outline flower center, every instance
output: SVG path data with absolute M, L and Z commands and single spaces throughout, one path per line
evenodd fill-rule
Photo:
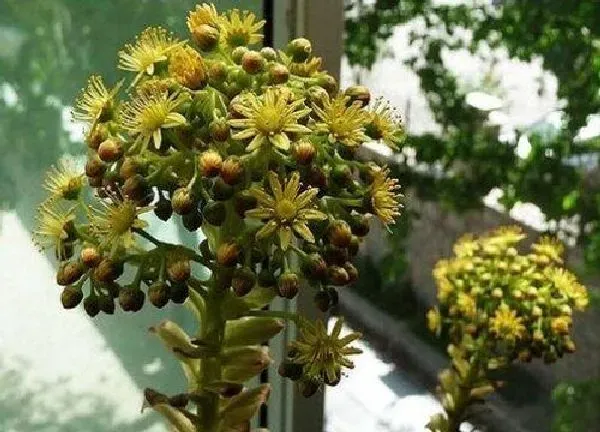
M 130 230 L 135 222 L 137 215 L 135 206 L 131 203 L 127 202 L 114 209 L 111 219 L 113 230 L 118 234 L 123 234 Z
M 296 206 L 292 201 L 287 199 L 283 199 L 276 204 L 275 210 L 278 217 L 282 220 L 287 221 L 291 221 L 296 215 Z
M 168 113 L 164 106 L 157 104 L 152 104 L 146 108 L 142 114 L 140 120 L 141 128 L 145 131 L 152 132 L 160 128 L 165 122 Z
M 273 133 L 278 133 L 281 129 L 281 113 L 272 107 L 264 107 L 259 113 L 256 120 L 257 129 L 261 131 L 265 135 L 269 135 Z

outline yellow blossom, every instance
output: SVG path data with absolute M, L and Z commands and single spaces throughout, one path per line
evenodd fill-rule
M 404 141 L 404 132 L 402 127 L 401 120 L 389 103 L 382 99 L 378 99 L 368 113 L 368 122 L 365 129 L 368 136 L 375 140 L 381 140 L 392 149 L 397 150 L 399 145 Z
M 65 202 L 51 201 L 47 201 L 38 207 L 36 218 L 36 228 L 34 229 L 33 236 L 34 241 L 41 250 L 49 249 L 53 249 L 59 259 L 65 259 L 65 245 L 69 238 L 69 233 L 75 219 L 74 206 L 68 206 Z
M 314 323 L 303 319 L 299 325 L 299 337 L 291 345 L 295 352 L 291 361 L 303 365 L 303 375 L 321 382 L 326 379 L 329 383 L 339 380 L 342 368 L 353 368 L 354 364 L 348 357 L 352 355 L 360 354 L 362 350 L 348 345 L 360 337 L 360 333 L 352 333 L 340 338 L 343 322 L 340 318 L 334 325 L 330 335 L 323 321 L 318 320 Z
M 113 250 L 122 246 L 128 249 L 135 244 L 133 233 L 133 229 L 146 227 L 147 223 L 137 217 L 150 209 L 146 208 L 138 208 L 135 202 L 128 200 L 120 200 L 116 199 L 112 202 L 100 201 L 99 206 L 91 208 L 89 216 L 91 232 L 100 242 L 100 247 Z
M 225 14 L 220 16 L 219 23 L 219 27 L 225 42 L 228 46 L 232 47 L 252 45 L 263 41 L 263 35 L 259 32 L 265 24 L 264 20 L 258 21 L 256 16 L 253 12 L 245 11 L 240 12 L 238 9 L 234 9 Z
M 216 28 L 218 25 L 220 17 L 214 5 L 212 4 L 203 3 L 203 4 L 195 6 L 195 10 L 189 12 L 187 20 L 187 25 L 189 30 L 192 34 L 196 31 L 203 25 L 208 25 Z
M 470 257 L 474 255 L 474 253 L 480 249 L 480 245 L 473 235 L 469 234 L 466 234 L 459 239 L 453 246 L 453 250 L 457 257 Z
M 433 333 L 437 335 L 441 333 L 442 322 L 442 318 L 439 309 L 436 307 L 428 311 L 426 316 L 428 329 Z
M 472 318 L 476 315 L 477 311 L 477 305 L 475 299 L 470 295 L 464 292 L 458 292 L 457 304 L 461 313 L 467 317 Z
M 92 127 L 99 121 L 107 121 L 113 113 L 114 105 L 113 99 L 120 89 L 122 82 L 120 82 L 113 88 L 109 90 L 104 83 L 100 76 L 94 75 L 89 78 L 86 86 L 81 92 L 75 103 L 75 107 L 72 112 L 72 116 L 74 120 L 85 122 Z
M 325 214 L 313 207 L 313 202 L 319 190 L 311 187 L 298 195 L 300 175 L 297 171 L 293 173 L 285 185 L 281 184 L 276 173 L 270 171 L 267 176 L 272 191 L 272 195 L 267 194 L 264 190 L 255 187 L 250 190 L 250 194 L 256 197 L 259 207 L 246 211 L 246 216 L 267 221 L 265 225 L 257 232 L 256 237 L 260 239 L 265 238 L 277 233 L 279 238 L 281 249 L 286 250 L 292 242 L 294 232 L 307 242 L 314 243 L 315 239 L 307 224 L 313 220 L 323 220 L 327 218 Z
M 138 136 L 144 146 L 152 139 L 156 148 L 160 147 L 162 138 L 161 129 L 174 128 L 182 125 L 186 123 L 185 117 L 176 111 L 182 101 L 176 94 L 169 95 L 165 92 L 156 87 L 151 87 L 147 91 L 139 92 L 137 96 L 130 102 L 124 103 L 122 111 L 122 125 L 130 134 Z
M 499 338 L 509 341 L 514 341 L 515 339 L 519 339 L 524 335 L 526 330 L 524 325 L 522 323 L 523 319 L 517 316 L 515 311 L 510 309 L 509 305 L 502 303 L 495 312 L 494 316 L 490 320 L 490 330 Z
M 349 147 L 354 148 L 369 140 L 365 133 L 365 126 L 368 120 L 368 116 L 367 112 L 363 110 L 358 102 L 348 105 L 350 98 L 341 94 L 332 99 L 328 97 L 324 98 L 322 108 L 315 104 L 311 105 L 319 120 L 314 125 L 315 131 L 321 133 L 327 133 L 330 142 L 339 142 Z
M 385 225 L 393 224 L 396 217 L 400 215 L 400 209 L 401 205 L 398 200 L 403 196 L 398 192 L 400 188 L 396 179 L 389 177 L 389 169 L 383 168 L 372 172 L 373 180 L 369 188 L 370 194 L 370 204 L 375 214 L 380 220 Z
M 240 130 L 231 136 L 235 139 L 244 139 L 254 137 L 245 150 L 249 152 L 258 151 L 267 141 L 278 149 L 286 151 L 290 149 L 290 140 L 287 133 L 303 134 L 311 131 L 307 127 L 298 123 L 299 119 L 304 117 L 311 111 L 304 104 L 304 99 L 290 99 L 290 94 L 275 88 L 268 88 L 262 96 L 251 94 L 245 95 L 232 103 L 232 108 L 246 118 L 229 120 L 229 124 L 234 128 Z
M 119 68 L 125 70 L 136 72 L 141 75 L 145 73 L 153 76 L 155 68 L 155 64 L 166 61 L 168 53 L 177 46 L 184 42 L 180 42 L 164 29 L 159 27 L 149 27 L 142 32 L 136 39 L 134 44 L 127 44 L 122 51 L 119 52 Z
M 565 269 L 552 267 L 550 267 L 545 270 L 545 274 L 549 279 L 558 291 L 558 293 L 566 297 L 574 302 L 575 307 L 580 310 L 585 309 L 589 302 L 588 294 L 586 288 L 578 282 L 574 274 Z
M 43 186 L 50 195 L 51 200 L 60 198 L 68 200 L 76 200 L 78 197 L 83 186 L 83 175 L 76 170 L 72 161 L 63 158 L 58 164 L 58 166 L 52 166 L 46 175 Z
M 569 331 L 572 320 L 570 316 L 560 316 L 551 319 L 551 327 L 554 333 L 562 335 L 568 335 Z
M 562 255 L 564 251 L 564 247 L 558 239 L 547 236 L 542 236 L 538 241 L 531 246 L 532 250 L 534 250 L 537 254 L 545 256 L 549 258 L 553 261 L 559 264 L 563 262 Z

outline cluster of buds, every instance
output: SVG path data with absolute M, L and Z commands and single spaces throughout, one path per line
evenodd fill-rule
M 575 310 L 584 310 L 588 303 L 587 289 L 562 265 L 563 246 L 555 239 L 544 237 L 532 245 L 528 253 L 520 253 L 516 247 L 526 237 L 519 227 L 502 227 L 486 235 L 475 237 L 471 235 L 464 236 L 454 246 L 455 258 L 439 261 L 434 270 L 439 305 L 427 313 L 428 328 L 437 335 L 446 334 L 450 342 L 448 351 L 452 359 L 452 368 L 441 372 L 439 389 L 446 415 L 436 415 L 428 427 L 434 432 L 455 432 L 463 420 L 469 405 L 481 400 L 498 385 L 487 377 L 489 371 L 507 367 L 515 361 L 528 362 L 540 357 L 546 363 L 553 363 L 564 355 L 575 351 L 575 345 L 571 337 L 572 315 Z
M 379 100 L 372 102 L 368 89 L 358 85 L 341 92 L 334 78 L 321 68 L 321 59 L 313 56 L 311 42 L 303 38 L 293 40 L 282 50 L 252 48 L 262 41 L 262 22 L 249 12 L 234 10 L 219 14 L 213 5 L 203 3 L 190 12 L 187 21 L 191 41 L 181 40 L 163 28 L 149 27 L 119 53 L 118 68 L 134 73 L 125 93 L 123 81 L 109 88 L 99 76 L 92 76 L 75 105 L 74 118 L 87 124 L 87 160 L 83 174 L 66 162 L 50 172 L 46 184 L 51 197 L 40 207 L 35 238 L 42 247 L 53 248 L 60 263 L 56 282 L 65 287 L 61 297 L 65 308 L 73 308 L 81 302 L 89 315 L 115 312 L 115 298 L 124 311 L 139 311 L 147 298 L 155 307 L 184 302 L 197 294 L 205 304 L 196 308 L 199 319 L 208 321 L 201 345 L 222 342 L 220 330 L 228 319 L 240 319 L 239 314 L 257 312 L 275 295 L 292 300 L 300 289 L 313 289 L 316 305 L 325 312 L 338 301 L 336 288 L 348 285 L 359 277 L 352 261 L 373 217 L 388 225 L 399 215 L 399 187 L 386 168 L 357 158 L 357 150 L 366 141 L 379 140 L 395 150 L 404 136 L 399 118 L 388 104 Z M 190 231 L 201 230 L 206 238 L 196 250 L 162 241 L 146 231 L 148 217 L 165 221 L 174 220 Z M 295 364 L 303 364 L 307 376 L 332 383 L 349 360 L 337 361 L 335 371 L 328 365 L 325 379 L 317 359 L 289 354 Z M 304 346 L 331 337 L 321 326 L 306 332 Z M 194 277 L 194 264 L 207 266 L 212 273 L 208 281 Z M 202 420 L 210 431 L 216 418 L 209 416 Z M 200 362 L 211 356 L 203 351 Z

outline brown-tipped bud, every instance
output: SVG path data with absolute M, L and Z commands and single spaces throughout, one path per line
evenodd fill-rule
M 217 201 L 225 201 L 230 199 L 233 195 L 235 191 L 233 187 L 225 182 L 221 177 L 215 179 L 212 190 L 212 197 Z
M 56 280 L 58 285 L 63 286 L 71 285 L 81 278 L 85 270 L 85 269 L 81 262 L 74 262 L 70 261 L 62 264 L 59 268 L 56 275 Z
M 235 195 L 233 202 L 235 210 L 237 214 L 241 217 L 245 217 L 245 213 L 246 211 L 256 207 L 257 201 L 255 197 L 246 193 L 239 193 Z
M 318 188 L 322 190 L 327 187 L 327 177 L 323 169 L 315 166 L 311 166 L 307 178 L 307 182 L 312 186 Z
M 224 118 L 218 118 L 214 120 L 209 124 L 209 131 L 212 139 L 217 142 L 225 142 L 229 138 L 230 134 L 230 126 Z
M 124 196 L 132 201 L 138 202 L 144 200 L 151 192 L 148 182 L 144 177 L 139 174 L 136 174 L 131 177 L 127 178 L 122 187 L 122 192 Z
M 365 106 L 369 104 L 371 97 L 370 91 L 367 87 L 360 85 L 356 85 L 347 88 L 345 92 L 346 96 L 350 97 L 350 103 L 359 102 L 361 106 Z
M 320 76 L 318 80 L 318 84 L 327 91 L 328 94 L 332 95 L 336 93 L 338 89 L 338 87 L 337 82 L 333 76 L 326 74 L 321 76 Z
M 145 295 L 141 289 L 134 287 L 125 287 L 120 291 L 119 296 L 119 303 L 121 307 L 124 311 L 128 311 L 135 312 L 141 310 L 143 306 Z
M 314 298 L 314 302 L 316 306 L 319 310 L 323 312 L 327 312 L 329 310 L 330 304 L 330 298 L 327 292 L 328 291 L 319 291 L 315 294 Z
M 329 242 L 335 246 L 342 248 L 346 248 L 349 246 L 352 239 L 352 233 L 350 225 L 346 222 L 342 220 L 336 220 L 331 223 L 328 232 L 328 236 Z
M 297 63 L 306 61 L 310 55 L 312 51 L 312 47 L 311 43 L 308 39 L 302 38 L 296 38 L 288 43 L 286 50 L 287 54 L 291 56 L 293 61 Z
M 347 272 L 343 267 L 335 266 L 330 266 L 329 269 L 329 278 L 332 284 L 335 285 L 342 286 L 347 284 L 350 282 L 350 278 Z
M 129 157 L 125 157 L 121 166 L 119 170 L 119 176 L 125 180 L 136 175 L 140 173 L 142 168 L 139 162 L 135 158 Z
M 192 29 L 192 37 L 193 41 L 197 44 L 200 49 L 204 51 L 209 51 L 213 50 L 216 46 L 219 40 L 219 30 L 212 26 L 206 24 L 202 24 Z
M 287 82 L 289 78 L 290 74 L 289 70 L 286 66 L 282 64 L 277 63 L 272 65 L 269 69 L 269 74 L 270 80 L 272 84 L 283 84 Z
M 242 67 L 244 71 L 251 75 L 256 74 L 262 72 L 265 66 L 265 60 L 259 52 L 255 51 L 248 51 L 243 54 L 241 62 Z
M 352 182 L 352 172 L 349 166 L 345 164 L 340 163 L 333 168 L 331 172 L 331 177 L 334 182 L 343 187 L 349 186 Z
M 95 296 L 90 296 L 86 298 L 83 302 L 83 306 L 86 313 L 91 317 L 97 316 L 100 311 L 100 307 L 98 297 L 94 295 Z
M 107 167 L 105 163 L 100 160 L 97 155 L 94 155 L 89 157 L 86 163 L 85 168 L 85 172 L 88 177 L 93 178 L 102 178 L 102 177 L 106 171 Z
M 203 223 L 203 218 L 201 212 L 194 210 L 182 216 L 182 224 L 188 231 L 193 232 L 197 231 Z
M 351 225 L 352 233 L 359 237 L 363 237 L 367 235 L 369 231 L 370 227 L 369 221 L 368 217 L 363 215 L 352 218 Z
M 66 286 L 63 290 L 60 297 L 62 305 L 63 305 L 64 309 L 72 309 L 79 305 L 83 298 L 83 294 L 80 288 L 72 286 Z
M 289 361 L 283 361 L 278 368 L 278 372 L 281 377 L 287 378 L 293 381 L 296 381 L 302 377 L 303 373 L 303 365 Z
M 360 247 L 360 241 L 358 237 L 353 235 L 350 243 L 347 248 L 349 254 L 352 258 L 358 254 Z
M 80 254 L 81 260 L 86 267 L 91 268 L 95 267 L 101 262 L 102 258 L 101 254 L 99 253 L 98 249 L 92 246 L 89 246 L 82 249 Z
M 302 395 L 306 398 L 313 396 L 317 392 L 320 387 L 319 381 L 313 379 L 305 378 L 299 382 L 299 389 Z
M 101 311 L 108 315 L 113 315 L 115 310 L 115 304 L 114 300 L 112 296 L 104 295 L 100 295 L 98 298 L 98 303 L 100 311 Z
M 161 195 L 154 208 L 154 213 L 160 220 L 165 221 L 169 220 L 172 215 L 173 211 L 171 201 L 166 199 Z
M 293 150 L 293 154 L 295 159 L 298 163 L 302 165 L 306 165 L 310 164 L 313 160 L 316 154 L 316 150 L 314 146 L 310 141 L 306 140 L 302 140 L 295 145 Z
M 183 393 L 182 394 L 178 394 L 170 397 L 168 399 L 168 404 L 173 407 L 178 408 L 185 408 L 188 404 L 190 400 L 189 394 Z
M 239 259 L 240 251 L 239 246 L 235 243 L 222 243 L 219 247 L 216 254 L 216 260 L 218 264 L 227 267 L 232 267 L 236 265 Z
M 276 51 L 273 48 L 269 47 L 263 47 L 260 51 L 260 53 L 265 60 L 269 61 L 273 61 L 276 59 L 277 55 Z
M 225 160 L 221 168 L 220 175 L 225 182 L 230 185 L 234 185 L 238 183 L 243 179 L 244 171 L 243 166 L 237 157 L 230 157 Z
M 327 264 L 323 258 L 317 253 L 314 253 L 309 255 L 304 265 L 305 272 L 311 279 L 323 281 L 327 278 L 328 272 Z
M 209 84 L 214 85 L 221 83 L 226 80 L 227 74 L 227 67 L 225 63 L 221 62 L 215 62 L 210 65 L 208 71 L 209 79 Z
M 176 304 L 181 304 L 185 302 L 189 295 L 189 288 L 187 283 L 173 283 L 171 285 L 169 294 L 172 302 Z
M 293 299 L 297 295 L 299 290 L 300 282 L 298 275 L 294 273 L 290 272 L 286 272 L 279 276 L 277 285 L 279 296 L 289 299 Z
M 185 259 L 179 259 L 168 262 L 166 270 L 167 270 L 167 275 L 170 280 L 176 283 L 184 282 L 188 280 L 191 274 L 191 268 L 189 260 Z
M 350 262 L 346 262 L 343 267 L 346 272 L 347 272 L 349 279 L 349 284 L 353 283 L 357 281 L 359 276 L 359 273 L 356 267 Z
M 98 150 L 98 155 L 101 160 L 105 162 L 114 162 L 120 159 L 123 155 L 123 148 L 121 144 L 117 139 L 113 138 L 108 138 L 99 145 Z
M 337 247 L 331 244 L 329 244 L 324 247 L 323 255 L 326 262 L 330 264 L 342 266 L 349 258 L 349 254 L 347 249 Z
M 107 283 L 112 282 L 118 278 L 122 274 L 123 270 L 122 264 L 118 264 L 107 258 L 105 258 L 96 266 L 93 272 L 93 277 L 96 281 Z
M 220 172 L 222 165 L 222 159 L 219 153 L 214 150 L 208 150 L 200 154 L 198 161 L 199 166 L 202 176 L 207 177 L 213 177 L 217 176 Z
M 171 205 L 174 212 L 180 215 L 188 214 L 197 208 L 197 203 L 193 196 L 192 192 L 186 188 L 179 188 L 174 191 L 171 198 Z
M 335 372 L 335 376 L 331 379 L 327 373 L 323 373 L 323 382 L 327 385 L 333 387 L 337 386 L 340 383 L 341 379 L 341 371 L 338 367 Z
M 234 271 L 233 276 L 231 283 L 232 288 L 235 294 L 240 297 L 244 296 L 249 293 L 256 283 L 257 278 L 254 272 L 250 268 L 246 267 L 242 267 Z
M 203 210 L 203 216 L 206 221 L 212 225 L 217 226 L 222 225 L 225 220 L 226 216 L 226 207 L 224 203 L 219 201 L 212 201 L 205 206 Z
M 86 142 L 89 148 L 97 150 L 101 142 L 105 140 L 108 136 L 108 132 L 107 128 L 103 125 L 98 124 L 89 133 L 86 138 Z
M 160 308 L 164 307 L 168 303 L 170 294 L 168 285 L 162 281 L 157 281 L 151 285 L 148 289 L 148 299 L 155 307 Z

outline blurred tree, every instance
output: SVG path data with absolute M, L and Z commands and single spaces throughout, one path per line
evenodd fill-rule
M 466 4 L 450 4 L 429 0 L 377 0 L 373 3 L 360 0 L 347 0 L 345 51 L 350 65 L 370 69 L 376 61 L 384 43 L 399 25 L 417 22 L 410 35 L 410 45 L 419 54 L 405 61 L 419 77 L 422 91 L 442 133 L 408 137 L 404 145 L 416 150 L 416 160 L 409 164 L 405 161 L 397 167 L 404 185 L 414 189 L 420 198 L 439 201 L 444 205 L 459 210 L 481 206 L 483 197 L 495 186 L 505 191 L 501 201 L 508 209 L 518 202 L 531 202 L 538 205 L 548 220 L 558 222 L 575 216 L 578 226 L 573 239 L 586 248 L 587 259 L 596 269 L 600 264 L 600 176 L 596 167 L 600 140 L 583 141 L 574 139 L 590 117 L 600 111 L 600 2 L 593 0 L 568 1 L 552 0 L 529 1 L 525 0 L 477 1 Z M 524 61 L 541 59 L 545 70 L 555 75 L 558 83 L 557 96 L 564 104 L 564 124 L 553 137 L 529 135 L 532 151 L 524 158 L 517 157 L 516 148 L 520 132 L 513 141 L 500 140 L 498 130 L 487 122 L 487 114 L 467 104 L 465 91 L 454 74 L 443 61 L 446 53 L 463 49 L 477 55 L 503 48 L 511 57 Z M 555 223 L 557 231 L 562 224 Z

